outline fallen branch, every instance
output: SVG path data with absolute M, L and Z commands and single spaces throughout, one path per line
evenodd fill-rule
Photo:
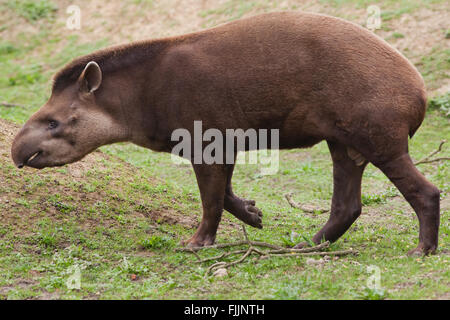
M 27 106 L 19 104 L 15 104 L 4 101 L 2 101 L 1 103 L 0 101 L 0 106 L 7 107 L 17 107 L 24 108 Z
M 433 156 L 441 152 L 442 150 L 442 146 L 447 142 L 446 140 L 442 140 L 439 145 L 438 149 L 435 150 L 430 153 L 429 155 L 422 159 L 413 163 L 416 165 L 435 162 L 441 161 L 450 160 L 450 157 L 443 157 L 431 159 Z
M 291 253 L 289 254 L 298 253 L 306 253 L 318 251 L 329 247 L 330 243 L 331 242 L 327 241 L 315 246 L 311 247 L 307 247 L 299 249 L 293 248 L 285 248 L 277 250 L 273 250 L 269 251 L 269 253 L 274 254 L 278 254 Z
M 264 247 L 274 249 L 283 249 L 283 247 L 278 246 L 263 242 L 254 241 L 250 241 L 250 244 L 247 240 L 243 240 L 237 242 L 220 244 L 208 246 L 198 247 L 176 248 L 175 250 L 179 252 L 190 252 L 194 251 L 196 252 L 200 250 L 211 249 L 220 249 L 230 247 L 242 246 L 243 245 L 249 244 L 253 246 L 260 247 Z
M 349 250 L 332 251 L 326 252 L 312 252 L 296 253 L 294 252 L 290 253 L 286 253 L 277 255 L 277 256 L 282 257 L 311 256 L 339 256 L 351 254 L 355 255 L 358 254 L 358 251 L 351 249 L 347 249 Z
M 300 204 L 296 203 L 292 198 L 292 193 L 289 193 L 284 195 L 289 204 L 294 208 L 296 208 L 308 213 L 315 213 L 317 212 L 321 214 L 324 213 L 331 211 L 328 209 L 321 209 L 309 208 Z
M 209 258 L 201 259 L 196 263 L 202 263 L 210 261 L 214 261 L 219 260 L 232 255 L 245 253 L 249 250 L 237 250 L 235 251 L 229 252 L 225 252 L 218 256 L 216 256 Z
M 209 273 L 210 273 L 216 269 L 223 268 L 227 268 L 240 263 L 244 261 L 252 252 L 257 252 L 258 254 L 258 251 L 255 251 L 253 247 L 250 247 L 244 254 L 242 257 L 235 261 L 229 262 L 228 263 L 224 262 L 218 262 L 210 266 L 207 270 L 205 274 L 205 276 L 209 275 Z
M 256 254 L 261 259 L 265 259 L 273 257 L 288 257 L 311 256 L 338 256 L 350 254 L 357 254 L 358 252 L 352 249 L 336 251 L 323 251 L 323 249 L 329 248 L 330 242 L 327 241 L 316 246 L 298 249 L 292 248 L 286 248 L 270 244 L 263 242 L 251 241 L 248 237 L 245 226 L 242 226 L 245 240 L 240 241 L 233 243 L 220 244 L 212 246 L 189 248 L 177 248 L 176 251 L 187 252 L 194 254 L 198 259 L 197 263 L 203 263 L 213 261 L 217 261 L 209 266 L 204 275 L 207 276 L 215 271 L 215 270 L 224 268 L 225 269 L 243 262 L 252 254 Z M 225 252 L 217 256 L 203 259 L 200 258 L 197 252 L 201 250 L 233 247 L 247 245 L 248 249 L 242 249 L 229 252 Z M 235 260 L 228 262 L 218 261 L 233 255 L 242 255 Z M 263 250 L 256 247 L 268 248 L 268 250 Z

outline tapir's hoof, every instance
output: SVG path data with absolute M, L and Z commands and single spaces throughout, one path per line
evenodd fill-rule
M 232 194 L 225 197 L 225 204 L 224 208 L 231 213 L 237 218 L 243 222 L 253 227 L 261 229 L 263 228 L 262 221 L 263 214 L 255 205 L 255 201 L 243 199 Z
M 179 243 L 183 246 L 186 246 L 190 248 L 200 247 L 213 245 L 215 241 L 215 238 L 208 236 L 202 236 L 194 235 L 193 237 L 188 240 L 184 240 Z
M 254 204 L 255 204 L 255 202 L 250 200 L 246 203 L 245 208 L 246 213 L 247 217 L 244 222 L 245 222 L 251 226 L 257 228 L 261 229 L 263 228 L 262 221 L 263 214 L 262 213 Z
M 427 247 L 420 244 L 419 245 L 418 247 L 414 249 L 409 251 L 407 255 L 410 256 L 425 256 L 430 254 L 434 254 L 436 252 L 436 248 L 435 246 L 431 247 Z

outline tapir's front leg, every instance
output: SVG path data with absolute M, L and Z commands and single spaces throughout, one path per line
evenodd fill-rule
M 199 187 L 203 209 L 203 215 L 202 220 L 196 232 L 191 239 L 186 242 L 187 245 L 193 247 L 211 245 L 214 243 L 218 226 L 222 215 L 224 204 L 224 198 L 227 180 L 227 172 L 226 165 L 213 164 L 211 165 L 203 164 L 193 165 Z

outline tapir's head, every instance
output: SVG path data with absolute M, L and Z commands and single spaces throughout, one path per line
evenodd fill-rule
M 100 146 L 117 140 L 117 124 L 106 107 L 99 101 L 98 94 L 102 85 L 102 70 L 96 62 L 90 61 L 77 70 L 73 68 L 68 71 L 76 74 L 59 74 L 60 79 L 56 78 L 50 99 L 29 119 L 14 139 L 11 152 L 13 160 L 17 167 L 29 166 L 40 169 L 46 167 L 58 166 L 77 161 Z

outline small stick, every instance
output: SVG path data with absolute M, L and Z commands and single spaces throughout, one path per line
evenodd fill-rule
M 313 247 L 308 247 L 299 249 L 291 248 L 285 248 L 277 250 L 273 250 L 267 252 L 270 254 L 274 254 L 293 253 L 305 253 L 317 251 L 329 247 L 330 243 L 331 242 L 327 241 Z
M 301 205 L 295 202 L 294 201 L 292 198 L 292 193 L 289 193 L 284 195 L 290 205 L 294 208 L 296 208 L 308 213 L 313 213 L 317 212 L 321 213 L 325 213 L 331 211 L 328 209 L 311 209 Z
M 267 253 L 256 248 L 253 248 L 253 252 L 254 252 L 260 255 L 261 256 L 265 256 L 269 253 Z
M 242 227 L 245 239 L 250 246 L 252 246 L 251 242 L 248 237 L 248 235 L 246 229 L 244 225 L 242 225 Z
M 191 253 L 195 255 L 198 260 L 201 261 L 202 259 L 200 257 L 195 251 L 191 250 Z
M 2 101 L 1 103 L 0 101 L 0 106 L 7 107 L 19 107 L 24 108 L 27 106 L 19 104 L 15 104 L 4 101 Z
M 202 250 L 207 249 L 217 249 L 229 247 L 239 246 L 247 244 L 247 241 L 237 241 L 239 242 L 230 243 L 218 244 L 209 246 L 197 247 L 196 247 L 176 248 L 175 251 L 182 252 L 189 252 Z
M 215 268 L 219 268 L 221 266 L 225 266 L 226 264 L 226 262 L 218 262 L 214 264 L 209 267 L 205 273 L 205 277 Z
M 215 269 L 222 268 L 227 268 L 232 266 L 243 262 L 254 250 L 254 248 L 250 247 L 245 253 L 242 257 L 235 261 L 229 262 L 230 263 L 221 262 L 213 265 L 209 267 L 205 275 L 206 276 L 212 271 Z
M 253 246 L 264 247 L 274 249 L 283 249 L 283 247 L 275 245 L 269 244 L 269 243 L 254 241 L 250 241 L 251 245 Z
M 205 275 L 206 276 L 215 269 L 222 268 L 227 268 L 242 262 L 254 251 L 260 254 L 263 253 L 257 249 L 256 249 L 252 246 L 251 242 L 248 237 L 245 226 L 243 225 L 242 224 L 242 228 L 244 235 L 245 239 L 249 247 L 245 252 L 243 256 L 237 260 L 228 263 L 220 262 L 214 264 L 209 267 Z
M 206 277 L 214 271 L 220 268 L 228 268 L 243 262 L 253 253 L 259 255 L 259 259 L 263 259 L 272 257 L 313 256 L 336 256 L 350 254 L 357 254 L 358 252 L 352 249 L 337 251 L 320 251 L 327 248 L 331 245 L 329 241 L 324 242 L 316 246 L 298 249 L 292 248 L 286 248 L 262 242 L 251 241 L 244 225 L 242 225 L 242 229 L 245 239 L 244 240 L 233 243 L 220 244 L 211 246 L 188 248 L 179 248 L 175 250 L 178 251 L 193 253 L 198 259 L 197 263 L 202 263 L 215 260 L 218 262 L 216 262 L 209 266 L 206 271 L 204 276 Z M 237 250 L 230 252 L 225 252 L 217 256 L 201 259 L 197 253 L 197 251 L 211 248 L 215 249 L 220 248 L 232 247 L 248 245 L 248 249 Z M 230 262 L 218 261 L 219 260 L 236 254 L 243 254 L 239 259 Z M 256 246 L 272 249 L 266 251 L 256 248 Z
M 254 248 L 249 248 L 242 257 L 235 261 L 233 261 L 228 263 L 224 262 L 218 262 L 210 266 L 207 270 L 205 274 L 205 276 L 206 276 L 215 269 L 223 268 L 227 268 L 231 266 L 235 265 L 242 262 L 252 253 L 253 249 Z
M 233 243 L 227 243 L 208 246 L 198 247 L 176 248 L 175 251 L 180 252 L 189 252 L 202 250 L 209 249 L 217 249 L 231 247 L 240 246 L 249 244 L 250 243 L 245 240 L 241 240 Z M 252 246 L 264 247 L 274 249 L 283 249 L 283 247 L 278 246 L 263 242 L 255 241 L 249 241 Z
M 447 142 L 446 140 L 442 140 L 440 143 L 438 148 L 430 153 L 430 154 L 421 160 L 414 162 L 415 165 L 423 164 L 428 163 L 437 162 L 439 161 L 450 160 L 450 157 L 445 157 L 430 159 L 433 156 L 442 151 L 442 146 Z
M 450 157 L 439 157 L 441 158 L 436 158 L 428 160 L 422 160 L 414 164 L 416 165 L 430 163 L 442 161 L 449 161 L 450 159 Z
M 230 252 L 225 252 L 220 255 L 209 258 L 202 259 L 199 261 L 196 262 L 198 263 L 202 263 L 210 261 L 222 259 L 231 255 L 244 253 L 248 251 L 249 250 L 238 250 Z
M 358 252 L 354 250 L 350 249 L 346 250 L 337 251 L 321 252 L 313 252 L 293 253 L 286 253 L 274 255 L 268 255 L 265 257 L 276 257 L 303 256 L 338 256 L 352 254 L 357 254 Z

